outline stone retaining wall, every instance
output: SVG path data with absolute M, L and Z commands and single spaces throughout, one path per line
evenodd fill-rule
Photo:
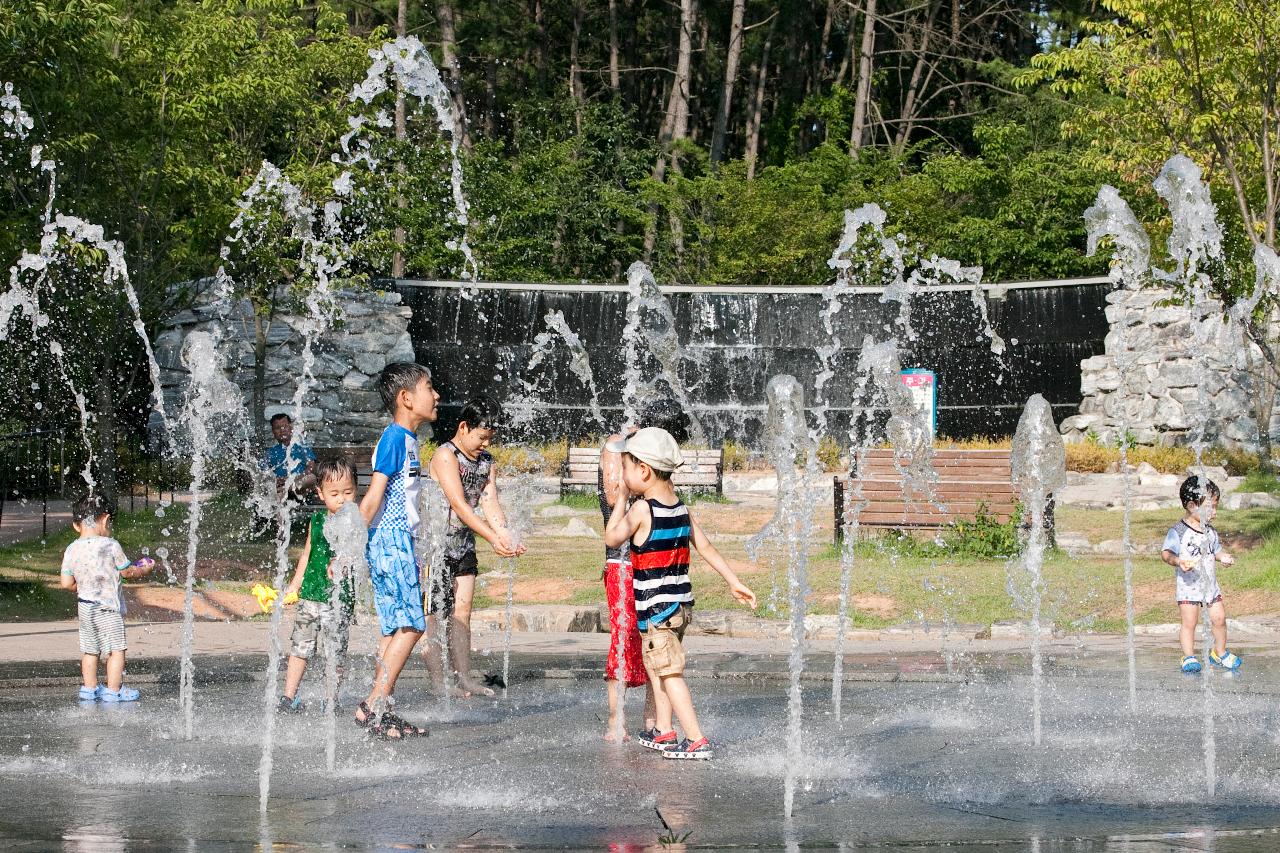
M 310 445 L 373 444 L 388 419 L 373 383 L 387 362 L 416 360 L 408 326 L 411 312 L 397 292 L 343 291 L 339 299 L 339 320 L 314 349 L 316 384 L 305 399 L 303 411 Z M 189 376 L 180 361 L 184 338 L 194 330 L 214 331 L 218 312 L 211 304 L 211 280 L 197 281 L 195 305 L 170 317 L 167 329 L 156 338 L 155 346 L 168 412 L 180 412 Z M 303 356 L 302 316 L 278 313 L 272 320 L 268 336 L 264 418 L 281 411 L 290 411 Z M 221 344 L 229 376 L 242 390 L 246 406 L 251 405 L 254 373 L 254 326 L 252 308 L 247 298 L 230 310 L 229 336 Z
M 1104 353 L 1082 360 L 1080 414 L 1065 419 L 1060 426 L 1067 441 L 1082 441 L 1091 431 L 1104 443 L 1114 442 L 1127 430 L 1141 445 L 1185 443 L 1202 413 L 1210 418 L 1207 441 L 1251 449 L 1257 447 L 1258 431 L 1254 410 L 1257 392 L 1246 367 L 1261 357 L 1255 345 L 1246 345 L 1238 329 L 1223 322 L 1217 311 L 1197 321 L 1188 306 L 1164 304 L 1174 295 L 1169 289 L 1150 288 L 1139 290 L 1118 289 L 1108 294 L 1106 314 L 1110 329 L 1104 341 Z M 1203 353 L 1195 352 L 1195 323 L 1211 323 L 1210 344 Z M 1280 431 L 1280 406 L 1271 416 L 1271 435 Z M 1198 385 L 1203 370 L 1208 406 L 1202 402 Z

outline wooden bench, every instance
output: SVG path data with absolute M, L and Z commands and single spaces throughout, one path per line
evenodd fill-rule
M 682 449 L 684 464 L 673 473 L 672 482 L 677 489 L 699 492 L 714 492 L 718 495 L 723 495 L 723 449 L 698 450 Z M 594 490 L 598 484 L 600 448 L 580 447 L 571 447 L 562 468 L 560 487 L 561 496 L 570 491 L 583 491 Z
M 904 495 L 902 476 L 895 467 L 893 451 L 877 449 L 865 453 L 857 477 L 862 489 L 862 499 L 865 503 L 857 517 L 860 527 L 932 532 L 958 520 L 974 520 L 981 506 L 993 518 L 1003 523 L 1012 519 L 1017 507 L 1017 493 L 1011 481 L 1010 450 L 934 450 L 933 467 L 938 476 L 934 489 L 934 502 L 945 506 L 943 510 L 918 493 Z M 848 478 L 835 477 L 834 482 L 835 531 L 837 543 L 842 541 Z M 854 501 L 854 493 L 849 491 L 848 500 Z

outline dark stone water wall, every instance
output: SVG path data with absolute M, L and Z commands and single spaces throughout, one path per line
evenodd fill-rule
M 418 361 L 431 367 L 443 400 L 438 430 L 450 431 L 467 396 L 482 393 L 504 401 L 521 388 L 517 376 L 535 384 L 540 402 L 532 430 L 537 436 L 578 438 L 602 432 L 591 416 L 588 391 L 568 369 L 568 349 L 558 340 L 552 356 L 532 375 L 523 375 L 537 335 L 547 330 L 542 317 L 558 309 L 585 343 L 609 426 L 620 419 L 627 298 L 625 291 L 568 285 L 555 289 L 485 289 L 467 298 L 457 286 L 401 281 L 393 285 L 413 312 L 409 328 Z M 1039 392 L 1053 404 L 1057 420 L 1074 413 L 1080 401 L 1081 360 L 1104 351 L 1106 283 L 1064 283 L 1040 287 L 1011 287 L 987 298 L 988 315 L 1008 346 L 1002 358 L 992 354 L 969 291 L 935 291 L 916 296 L 910 320 L 918 336 L 900 351 L 901 366 L 932 369 L 938 377 L 938 433 L 951 437 L 1011 435 L 1026 398 Z M 829 341 L 822 322 L 823 296 L 811 291 L 725 289 L 667 292 L 681 342 L 689 356 L 680 373 L 709 439 L 753 442 L 765 410 L 764 388 L 772 376 L 787 372 L 802 382 L 811 405 L 815 376 L 820 367 L 817 347 Z M 881 303 L 877 293 L 848 294 L 834 324 L 842 345 L 828 389 L 832 404 L 829 422 L 838 439 L 846 432 L 859 345 L 867 334 L 881 340 L 890 336 L 898 305 Z

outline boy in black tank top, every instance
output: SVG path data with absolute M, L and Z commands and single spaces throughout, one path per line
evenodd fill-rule
M 443 566 L 433 567 L 431 587 L 427 593 L 428 627 L 424 658 L 436 689 L 445 688 L 443 650 L 439 640 L 439 618 L 445 618 L 452 669 L 457 673 L 457 691 L 464 696 L 475 694 L 493 696 L 493 690 L 472 680 L 470 673 L 471 635 L 470 626 L 471 608 L 478 569 L 475 538 L 477 534 L 489 542 L 494 552 L 502 557 L 515 557 L 527 551 L 523 545 L 514 541 L 498 499 L 495 462 L 486 449 L 495 436 L 502 413 L 498 403 L 484 396 L 466 402 L 454 437 L 436 449 L 430 463 L 430 473 L 439 485 L 450 507 Z M 483 510 L 483 516 L 476 512 L 477 506 Z
M 616 502 L 603 536 L 607 548 L 630 544 L 637 624 L 643 633 L 642 657 L 654 692 L 657 719 L 655 728 L 641 736 L 641 744 L 660 751 L 665 759 L 711 759 L 712 746 L 701 731 L 683 673 L 685 658 L 681 640 L 691 617 L 693 598 L 690 574 L 690 545 L 725 580 L 734 598 L 754 609 L 757 597 L 739 579 L 705 535 L 674 490 L 670 474 L 683 463 L 677 443 L 666 430 L 646 427 L 607 448 L 622 455 L 624 484 L 629 492 L 639 498 L 627 509 L 625 500 Z M 679 720 L 686 736 L 678 743 L 672 723 L 673 713 Z

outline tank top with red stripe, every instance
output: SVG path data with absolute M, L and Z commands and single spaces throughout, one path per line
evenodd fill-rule
M 643 630 L 650 626 L 662 624 L 684 604 L 692 604 L 694 600 L 689 572 L 691 525 L 687 508 L 680 500 L 669 506 L 649 497 L 647 501 L 652 515 L 651 531 L 643 544 L 631 543 L 631 559 L 638 629 Z

